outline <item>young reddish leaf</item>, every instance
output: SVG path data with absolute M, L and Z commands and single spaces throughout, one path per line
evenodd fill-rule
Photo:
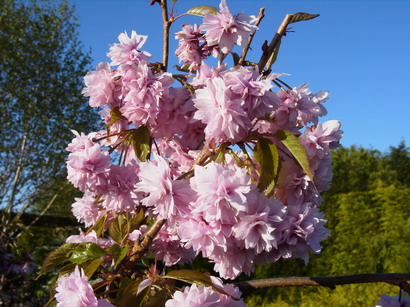
M 202 6 L 197 6 L 192 8 L 187 11 L 187 14 L 199 16 L 205 16 L 206 14 L 210 14 L 215 15 L 218 13 L 218 9 L 216 7 L 205 5 L 200 5 Z
M 301 12 L 297 12 L 299 13 L 291 14 L 291 18 L 289 22 L 289 24 L 298 22 L 303 21 L 304 21 L 316 18 L 317 17 L 321 15 L 319 14 L 312 14 Z
M 308 159 L 305 148 L 301 145 L 298 138 L 291 132 L 287 130 L 280 130 L 273 136 L 281 141 L 290 152 L 301 167 L 311 180 L 313 183 L 313 174 L 310 168 Z

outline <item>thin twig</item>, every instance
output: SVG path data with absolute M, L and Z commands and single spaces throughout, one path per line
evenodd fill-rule
M 167 0 L 161 0 L 160 5 L 161 5 L 163 22 L 163 62 L 162 66 L 164 72 L 165 71 L 167 70 L 168 61 L 169 49 L 169 30 L 172 22 L 169 21 L 168 11 L 167 4 Z
M 288 26 L 292 16 L 291 14 L 287 14 L 283 20 L 277 31 L 274 36 L 268 48 L 268 51 L 263 53 L 258 64 L 259 70 L 259 72 L 262 72 L 267 62 L 276 48 L 276 47 L 279 43 L 282 37 L 286 32 L 286 29 Z
M 337 285 L 365 283 L 374 283 L 383 282 L 399 286 L 405 291 L 410 291 L 407 281 L 410 281 L 410 274 L 392 273 L 387 273 L 383 274 L 369 274 L 349 275 L 325 277 L 295 277 L 279 278 L 255 280 L 235 283 L 235 285 L 243 292 L 249 292 L 258 289 L 276 287 L 299 286 L 321 286 L 328 287 L 333 289 Z
M 238 62 L 239 65 L 243 65 L 243 63 L 251 45 L 253 38 L 256 32 L 255 30 L 250 36 L 249 35 L 248 41 L 246 46 L 242 51 L 241 57 Z M 255 25 L 257 27 L 265 16 L 264 13 L 265 8 L 261 8 L 259 11 Z

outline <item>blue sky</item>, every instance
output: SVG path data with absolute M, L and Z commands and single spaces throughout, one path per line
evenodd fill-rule
M 254 40 L 253 49 L 248 55 L 249 60 L 257 62 L 260 56 L 260 47 L 265 39 L 270 40 L 286 13 L 306 12 L 321 14 L 315 19 L 290 25 L 295 32 L 288 34 L 283 40 L 278 59 L 272 68 L 274 72 L 285 72 L 291 75 L 282 79 L 292 86 L 297 86 L 307 81 L 313 93 L 322 90 L 330 90 L 330 98 L 325 104 L 329 114 L 320 120 L 339 119 L 345 132 L 341 143 L 346 147 L 354 144 L 385 151 L 391 146 L 397 146 L 402 139 L 410 146 L 410 100 L 406 95 L 410 85 L 410 17 L 410 0 L 329 0 L 325 1 L 309 0 L 226 0 L 232 13 L 242 12 L 257 15 L 260 7 L 265 7 L 265 17 Z M 100 62 L 108 62 L 106 55 L 110 44 L 117 42 L 118 33 L 135 30 L 139 34 L 149 35 L 148 40 L 144 48 L 154 56 L 153 61 L 162 61 L 162 20 L 159 5 L 150 6 L 148 0 L 70 0 L 76 7 L 80 25 L 79 31 L 81 39 L 86 48 L 90 48 L 94 67 Z M 219 5 L 219 0 L 178 0 L 176 6 L 178 14 L 198 5 Z M 187 23 L 201 23 L 202 18 L 187 16 L 172 25 L 171 33 L 179 31 L 181 25 Z M 171 34 L 171 65 L 179 64 L 173 55 L 177 42 Z

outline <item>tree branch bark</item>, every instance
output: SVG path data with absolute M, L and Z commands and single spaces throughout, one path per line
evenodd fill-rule
M 270 43 L 269 48 L 268 46 L 268 51 L 263 53 L 258 64 L 259 70 L 259 72 L 262 72 L 267 62 L 272 54 L 275 50 L 276 47 L 279 43 L 282 37 L 285 33 L 290 21 L 292 16 L 291 14 L 287 14 L 283 20 L 276 33 Z
M 252 42 L 254 36 L 256 32 L 255 30 L 250 36 L 249 35 L 248 41 L 246 46 L 242 51 L 241 57 L 238 62 L 239 65 L 243 65 L 246 56 L 248 52 Z M 258 26 L 264 17 L 265 16 L 264 13 L 265 8 L 261 8 L 257 17 L 257 19 L 255 23 L 255 26 Z
M 322 286 L 334 289 L 338 285 L 365 283 L 373 283 L 384 282 L 398 286 L 410 295 L 410 285 L 406 282 L 410 280 L 410 274 L 394 273 L 386 273 L 382 274 L 369 274 L 349 275 L 325 277 L 320 276 L 318 277 L 293 277 L 279 278 L 255 280 L 235 283 L 236 286 L 244 293 L 259 289 L 275 287 L 302 286 Z
M 168 11 L 167 4 L 167 0 L 161 0 L 160 5 L 161 5 L 163 22 L 163 72 L 167 71 L 168 60 L 169 52 L 169 30 L 172 22 L 169 21 Z

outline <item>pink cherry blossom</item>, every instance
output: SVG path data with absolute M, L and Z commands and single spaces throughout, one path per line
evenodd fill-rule
M 202 35 L 199 28 L 196 24 L 193 26 L 189 24 L 182 25 L 182 31 L 175 33 L 175 38 L 179 39 L 179 43 L 178 47 L 175 52 L 176 55 L 179 59 L 184 65 L 189 65 L 189 70 L 196 70 L 201 64 L 202 60 L 206 58 L 207 55 L 203 47 L 204 41 L 202 38 Z
M 165 138 L 170 139 L 175 136 L 181 136 L 186 130 L 189 122 L 188 120 L 195 109 L 189 93 L 188 91 L 182 88 L 175 88 L 171 87 L 166 95 L 161 98 L 159 106 L 159 112 L 156 118 L 157 124 L 150 127 L 151 133 L 155 138 Z
M 305 148 L 309 157 L 316 156 L 321 159 L 325 157 L 330 151 L 339 147 L 340 146 L 339 142 L 343 133 L 340 129 L 340 122 L 335 120 L 331 120 L 323 123 L 320 123 L 316 126 L 311 127 L 307 127 L 303 134 L 299 138 L 300 142 Z
M 94 144 L 92 146 L 88 144 L 83 150 L 79 150 L 70 154 L 67 161 L 68 179 L 72 184 L 83 192 L 87 189 L 96 190 L 99 185 L 104 185 L 106 181 L 106 176 L 108 175 L 108 171 L 111 164 L 108 152 L 102 150 L 99 144 Z
M 86 87 L 81 91 L 84 96 L 90 97 L 89 103 L 91 107 L 100 107 L 106 105 L 113 105 L 117 103 L 118 97 L 118 87 L 116 90 L 116 85 L 113 79 L 113 74 L 108 63 L 99 63 L 95 71 L 88 72 L 84 79 Z
M 236 307 L 245 307 L 243 300 L 237 300 L 237 301 L 230 297 L 221 293 L 217 292 L 210 287 L 198 286 L 196 284 L 192 284 L 191 286 L 185 287 L 183 292 L 181 291 L 176 291 L 172 299 L 168 300 L 165 305 L 167 307 L 209 307 L 213 306 Z M 220 279 L 211 276 L 211 279 L 215 286 L 223 290 L 234 297 L 240 298 L 241 294 L 238 288 L 231 285 L 224 285 Z
M 104 200 L 102 204 L 104 208 L 118 212 L 130 212 L 134 210 L 138 204 L 138 196 L 134 190 L 134 186 L 138 180 L 137 174 L 139 169 L 138 165 L 134 163 L 125 166 L 111 165 L 109 174 L 107 178 L 107 183 L 104 189 L 102 196 Z
M 138 66 L 134 65 L 129 67 L 125 73 L 123 81 L 124 85 L 127 89 L 124 99 L 125 103 L 121 108 L 121 112 L 128 120 L 130 122 L 136 126 L 144 125 L 148 123 L 154 125 L 156 124 L 156 119 L 160 109 L 160 99 L 165 96 L 168 92 L 167 86 L 171 85 L 173 81 L 171 74 L 167 73 L 158 74 L 154 75 L 148 67 L 146 62 L 140 62 Z
M 194 259 L 195 253 L 193 249 L 190 248 L 186 249 L 177 234 L 173 232 L 170 226 L 166 224 L 161 230 L 158 235 L 153 242 L 152 248 L 155 252 L 155 259 L 160 260 L 164 262 L 166 266 L 171 266 L 177 264 L 182 264 L 190 262 Z
M 120 43 L 114 43 L 110 48 L 110 52 L 106 55 L 112 59 L 111 65 L 130 65 L 134 64 L 139 61 L 147 61 L 152 55 L 145 51 L 140 51 L 146 41 L 148 36 L 139 35 L 133 30 L 130 38 L 127 33 L 121 33 L 118 37 Z
M 96 232 L 93 230 L 87 234 L 85 233 L 80 229 L 80 235 L 73 235 L 69 236 L 66 240 L 66 243 L 94 243 L 104 248 L 112 246 L 112 245 L 116 243 L 110 238 L 108 239 L 102 238 L 98 238 Z
M 61 277 L 57 280 L 57 284 L 55 297 L 57 301 L 57 306 L 62 307 L 70 307 L 74 306 L 79 307 L 97 307 L 97 300 L 95 295 L 91 286 L 88 282 L 88 278 L 84 275 L 84 271 L 77 266 L 76 266 L 74 271 L 67 275 Z
M 214 140 L 218 142 L 224 142 L 228 141 L 233 144 L 244 139 L 246 137 L 251 126 L 250 120 L 247 114 L 242 107 L 243 101 L 239 99 L 232 99 L 229 94 L 229 91 L 222 78 L 213 78 L 215 79 L 208 80 L 205 87 L 197 90 L 193 100 L 195 107 L 199 110 L 194 114 L 194 119 L 201 120 L 206 126 L 205 131 L 206 139 L 207 141 Z
M 94 195 L 89 193 L 85 193 L 82 198 L 75 198 L 76 202 L 72 204 L 72 212 L 79 222 L 83 222 L 86 228 L 87 227 L 94 225 L 98 219 L 104 212 L 101 207 L 97 203 L 97 201 Z
M 191 201 L 194 194 L 190 188 L 189 183 L 182 180 L 173 180 L 170 168 L 166 160 L 159 156 L 155 155 L 154 157 L 154 161 L 145 162 L 140 164 L 140 170 L 139 175 L 140 181 L 135 186 L 138 192 L 145 193 L 146 196 L 141 201 L 143 205 L 152 208 L 153 215 L 158 215 L 159 218 L 168 218 L 180 214 L 185 214 L 188 209 L 188 203 Z
M 285 92 L 281 91 L 275 92 L 276 96 L 282 101 L 281 105 L 272 114 L 276 124 L 278 126 L 282 129 L 299 129 L 310 123 L 318 124 L 318 116 L 323 116 L 327 114 L 326 108 L 321 104 L 328 99 L 328 92 L 322 91 L 313 95 L 307 87 L 309 85 L 306 83 Z
M 248 35 L 254 32 L 257 28 L 256 26 L 252 25 L 256 20 L 255 16 L 251 16 L 241 13 L 234 15 L 230 12 L 226 4 L 226 0 L 222 0 L 220 4 L 220 10 L 216 15 L 208 14 L 205 15 L 203 23 L 200 27 L 201 31 L 205 31 L 205 39 L 209 46 L 218 45 L 221 51 L 226 54 L 233 49 L 234 43 L 242 47 L 246 44 Z

